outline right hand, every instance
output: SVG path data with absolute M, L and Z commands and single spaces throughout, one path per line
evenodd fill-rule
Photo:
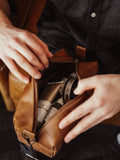
M 19 29 L 15 27 L 11 24 L 5 25 L 0 24 L 0 58 L 6 65 L 9 69 L 17 78 L 26 83 L 30 82 L 29 81 L 29 78 L 27 77 L 22 73 L 20 71 L 17 66 L 18 65 L 22 68 L 30 75 L 36 79 L 42 78 L 41 77 L 41 71 L 42 71 L 49 66 L 49 57 L 52 57 L 52 53 L 49 50 L 47 45 L 34 34 L 22 29 Z

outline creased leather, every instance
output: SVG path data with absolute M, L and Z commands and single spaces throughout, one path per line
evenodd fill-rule
M 4 100 L 5 104 L 6 107 L 8 111 L 14 111 L 15 107 L 13 102 L 10 96 L 9 91 L 9 86 L 8 79 L 9 75 L 8 77 L 9 70 L 8 69 L 2 61 L 0 59 L 0 69 L 1 67 L 0 74 L 0 91 Z
M 49 149 L 49 150 L 53 150 L 53 156 L 57 155 L 56 154 L 60 149 L 64 141 L 64 137 L 68 132 L 71 128 L 72 129 L 75 124 L 75 123 L 72 124 L 65 128 L 66 129 L 60 130 L 58 126 L 61 119 L 64 117 L 80 104 L 85 101 L 84 100 L 88 97 L 85 95 L 81 96 L 83 97 L 78 97 L 73 100 L 72 100 L 65 104 L 51 120 L 42 127 L 38 133 L 38 142 Z
M 15 112 L 13 120 L 15 129 L 16 131 L 22 133 L 23 130 L 27 130 L 33 132 L 34 122 L 34 111 L 35 97 L 34 90 L 35 86 L 35 82 L 34 81 L 36 80 L 31 79 L 31 82 L 28 84 L 26 86 L 24 90 L 21 98 L 20 99 L 16 108 L 16 112 Z
M 32 147 L 39 152 L 40 152 L 50 157 L 52 157 L 56 155 L 56 154 L 60 149 L 61 148 L 64 141 L 64 137 L 69 130 L 74 126 L 76 122 L 72 124 L 65 128 L 65 129 L 61 130 L 57 127 L 61 119 L 65 116 L 76 107 L 80 104 L 84 102 L 90 95 L 88 92 L 71 100 L 64 105 L 56 114 L 37 131 L 36 130 L 37 109 L 37 97 L 38 93 L 36 82 L 33 78 L 31 78 L 31 82 L 24 87 L 23 93 L 18 103 L 14 117 L 14 125 L 19 141 L 20 141 L 28 145 L 32 144 Z M 83 78 L 94 75 L 97 73 L 98 68 L 98 64 L 95 62 L 80 62 L 77 67 L 78 73 L 81 78 Z M 52 64 L 54 62 L 65 63 L 72 62 L 71 64 L 73 63 L 73 59 L 68 55 L 66 51 L 62 50 L 55 54 L 55 55 L 56 56 L 51 59 Z M 29 138 L 29 142 L 28 144 L 27 138 Z M 41 83 L 38 85 L 42 85 L 42 81 Z M 35 137 L 31 135 L 35 134 Z M 81 59 L 83 60 L 84 55 Z M 62 53 L 62 56 L 59 54 Z M 83 53 L 83 48 L 82 51 Z
M 9 90 L 10 96 L 14 103 L 15 107 L 15 109 L 18 104 L 18 102 L 25 88 L 26 84 L 19 80 L 10 72 L 9 73 Z

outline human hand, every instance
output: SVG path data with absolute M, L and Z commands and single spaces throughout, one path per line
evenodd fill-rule
M 110 74 L 112 75 L 99 75 L 84 79 L 79 81 L 78 84 L 78 85 L 74 92 L 76 95 L 81 94 L 88 90 L 93 89 L 94 89 L 94 92 L 92 96 L 82 104 L 80 105 L 70 113 L 60 122 L 59 127 L 61 129 L 65 128 L 65 127 L 74 122 L 78 120 L 78 122 L 74 128 L 65 136 L 64 140 L 67 144 L 68 143 L 77 136 L 82 133 L 103 121 L 110 118 L 116 114 L 120 111 L 120 75 Z
M 22 29 L 19 29 L 13 26 L 12 25 L 12 24 L 1 23 L 0 26 L 0 58 L 6 65 L 9 69 L 17 78 L 26 83 L 30 82 L 29 81 L 28 77 L 27 77 L 22 73 L 20 71 L 17 66 L 18 65 L 22 68 L 30 75 L 36 79 L 39 79 L 41 76 L 41 71 L 42 71 L 49 66 L 49 57 L 52 57 L 52 52 L 51 54 L 46 44 L 41 40 L 34 34 Z

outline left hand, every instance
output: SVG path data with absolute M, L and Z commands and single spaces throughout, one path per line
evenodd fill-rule
M 79 120 L 75 127 L 65 136 L 64 140 L 67 144 L 68 143 L 77 136 L 82 133 L 103 121 L 110 118 L 120 111 L 120 75 L 118 74 L 111 74 L 106 75 L 99 75 L 84 79 L 79 81 L 78 84 L 78 85 L 74 92 L 76 95 L 81 94 L 88 90 L 93 89 L 94 89 L 94 92 L 92 96 L 87 100 L 76 108 L 70 113 L 60 122 L 59 127 L 61 129 L 65 128 L 67 126 L 77 120 Z

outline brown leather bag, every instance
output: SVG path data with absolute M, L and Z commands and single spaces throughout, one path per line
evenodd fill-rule
M 17 83 L 19 82 L 10 72 L 9 78 L 9 82 L 12 87 L 10 91 L 12 95 L 13 99 L 13 102 L 16 98 L 15 85 L 16 84 L 18 88 L 18 85 L 23 85 L 22 89 L 19 91 L 21 92 L 21 96 L 16 107 L 16 109 L 13 120 L 16 133 L 20 142 L 24 143 L 29 146 L 32 146 L 35 150 L 44 154 L 47 156 L 52 157 L 56 155 L 56 154 L 60 149 L 61 148 L 64 141 L 64 137 L 67 133 L 75 124 L 76 122 L 70 125 L 64 129 L 62 130 L 59 129 L 58 125 L 61 119 L 64 117 L 71 111 L 76 107 L 82 103 L 90 96 L 91 92 L 87 92 L 82 95 L 70 100 L 59 109 L 57 113 L 44 124 L 43 125 L 39 130 L 35 129 L 37 128 L 37 113 L 38 93 L 40 88 L 46 79 L 46 78 L 50 76 L 51 75 L 46 75 L 41 79 L 39 83 L 34 79 L 32 77 L 30 83 L 26 85 L 27 84 Z M 81 47 L 77 47 L 77 55 L 79 55 L 79 59 L 81 59 L 81 62 L 74 63 L 76 62 L 69 56 L 65 50 L 62 50 L 56 53 L 52 59 L 50 60 L 54 67 L 57 65 L 55 65 L 57 62 L 61 66 L 69 64 L 68 68 L 72 68 L 73 71 L 73 66 L 76 65 L 77 74 L 78 74 L 80 78 L 84 78 L 92 76 L 97 74 L 98 70 L 98 66 L 97 62 L 83 62 L 83 61 L 85 57 L 85 49 Z M 61 68 L 61 67 L 58 69 L 60 70 Z M 63 72 L 63 68 L 62 68 L 62 72 Z M 13 83 L 14 85 L 11 84 Z

